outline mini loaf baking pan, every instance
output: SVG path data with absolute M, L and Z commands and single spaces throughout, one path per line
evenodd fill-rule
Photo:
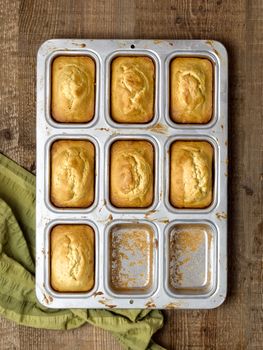
M 203 40 L 118 40 L 59 39 L 46 41 L 39 49 L 37 59 L 37 146 L 36 233 L 36 294 L 40 303 L 51 308 L 140 308 L 209 309 L 217 307 L 225 301 L 227 290 L 227 197 L 228 129 L 228 58 L 224 46 L 217 41 Z

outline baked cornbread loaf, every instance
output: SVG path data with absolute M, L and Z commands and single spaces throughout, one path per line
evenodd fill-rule
M 74 56 L 60 56 L 55 58 L 52 65 L 52 116 L 56 121 L 66 123 L 83 123 L 88 122 L 94 117 L 95 101 L 95 63 L 90 57 Z
M 119 123 L 146 123 L 152 120 L 154 113 L 154 100 L 155 78 L 155 67 L 153 61 L 149 57 L 139 56 L 122 56 L 114 59 L 111 66 L 111 116 L 113 120 Z
M 53 289 L 59 292 L 86 292 L 92 289 L 94 285 L 94 231 L 89 225 L 57 225 L 52 229 L 51 236 L 51 285 Z
M 150 206 L 153 201 L 154 173 L 154 150 L 152 144 L 147 141 L 125 141 L 115 141 L 111 147 L 110 170 L 110 199 L 112 204 L 117 207 L 124 208 L 137 207 L 141 208 Z
M 172 120 L 178 123 L 208 123 L 212 116 L 213 78 L 213 69 L 212 64 L 208 59 L 200 58 L 179 57 L 172 60 L 171 65 L 171 88 L 170 113 Z
M 94 200 L 94 173 L 95 153 L 94 146 L 90 141 L 68 140 L 59 140 L 52 143 L 51 154 L 51 200 L 54 205 L 58 207 L 70 207 L 85 208 L 90 206 Z
M 170 164 L 170 201 L 173 206 L 179 208 L 204 208 L 210 205 L 212 200 L 212 173 L 213 151 L 213 147 L 207 141 L 176 141 L 171 145 Z

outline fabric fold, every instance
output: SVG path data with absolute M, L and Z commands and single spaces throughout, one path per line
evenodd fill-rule
M 0 315 L 23 325 L 32 327 L 61 330 L 73 329 L 88 323 L 102 328 L 111 332 L 119 341 L 125 349 L 139 350 L 148 349 L 157 350 L 164 349 L 151 340 L 152 335 L 163 326 L 163 314 L 157 310 L 132 310 L 72 309 L 58 310 L 46 308 L 37 301 L 35 294 L 34 262 L 35 256 L 35 176 L 30 173 L 0 153 L 0 287 Z

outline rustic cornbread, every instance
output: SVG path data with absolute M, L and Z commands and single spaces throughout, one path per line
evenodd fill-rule
M 94 117 L 95 103 L 95 62 L 89 57 L 85 56 L 60 56 L 55 58 L 52 65 L 52 116 L 57 122 L 68 123 L 82 123 L 89 122 Z
M 212 200 L 212 176 L 213 148 L 208 141 L 175 141 L 170 148 L 170 201 L 173 206 L 179 208 L 204 208 L 210 205 Z
M 51 149 L 51 200 L 54 205 L 62 208 L 66 207 L 79 208 L 85 208 L 90 206 L 94 200 L 94 179 L 95 175 L 94 171 L 95 155 L 94 145 L 90 141 L 78 140 L 58 140 L 53 143 Z
M 93 288 L 94 284 L 94 231 L 89 225 L 57 225 L 51 230 L 51 285 L 53 289 L 59 292 L 87 292 Z
M 154 113 L 154 101 L 155 79 L 155 67 L 151 58 L 143 56 L 122 56 L 114 59 L 111 65 L 111 116 L 113 120 L 119 123 L 146 123 L 152 120 Z
M 150 206 L 153 202 L 154 182 L 154 150 L 152 144 L 148 141 L 138 141 L 122 140 L 120 141 L 115 141 L 111 147 L 110 168 L 110 199 L 112 204 L 117 207 L 124 208 L 136 207 L 141 208 Z
M 173 121 L 179 123 L 193 123 L 204 124 L 209 122 L 212 116 L 213 102 L 212 103 L 213 93 L 213 67 L 211 62 L 207 59 L 201 58 L 179 57 L 172 60 L 170 68 L 170 77 L 171 81 L 170 88 L 170 115 Z

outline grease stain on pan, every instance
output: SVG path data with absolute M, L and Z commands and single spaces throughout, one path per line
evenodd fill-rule
M 213 50 L 218 57 L 220 57 L 220 56 L 219 52 L 215 49 L 213 40 L 207 40 L 206 43 L 211 46 Z
M 95 297 L 105 294 L 101 291 L 98 291 L 94 293 L 93 295 L 94 299 Z
M 154 218 L 148 217 L 152 214 L 146 214 L 145 213 L 144 218 L 152 222 L 157 222 L 167 224 L 171 221 L 166 217 Z
M 49 304 L 49 302 L 47 297 L 44 293 L 43 295 L 43 299 L 44 303 Z
M 180 307 L 181 307 L 182 303 L 178 302 L 172 302 L 170 303 L 165 305 L 164 308 L 167 309 L 176 309 Z
M 146 218 L 146 219 L 150 216 L 156 212 L 156 210 L 152 210 L 148 211 L 145 215 L 144 213 L 144 218 Z
M 161 134 L 167 134 L 168 132 L 168 127 L 165 125 L 161 123 L 157 123 L 157 124 L 150 128 L 149 129 L 150 131 Z
M 43 301 L 48 305 L 53 302 L 53 298 L 49 295 L 48 294 L 43 292 Z
M 105 205 L 104 203 L 99 210 L 100 213 L 103 209 Z
M 73 45 L 77 46 L 81 48 L 85 48 L 86 46 L 86 44 L 84 43 L 76 43 L 72 42 L 72 46 Z
M 94 130 L 103 131 L 109 132 L 111 130 L 109 128 L 101 127 L 102 128 L 97 128 Z
M 167 224 L 171 221 L 166 217 L 159 217 L 161 218 L 148 219 L 153 222 L 157 222 Z
M 149 301 L 145 303 L 145 307 L 148 308 L 156 308 L 156 304 L 154 303 L 153 299 L 150 299 Z
M 120 132 L 116 131 L 114 131 L 110 134 L 113 136 L 118 135 L 120 135 Z
M 226 220 L 227 218 L 227 214 L 224 212 L 218 212 L 217 211 L 216 216 L 220 221 L 222 219 Z
M 160 223 L 168 224 L 170 221 L 168 218 L 159 218 L 154 221 L 156 221 Z
M 109 221 L 112 221 L 113 217 L 112 214 L 109 214 L 107 218 L 106 219 L 98 220 L 98 222 L 103 223 L 105 223 Z
M 104 305 L 109 308 L 114 308 L 118 306 L 114 304 L 110 304 L 108 303 L 112 300 L 111 299 L 107 299 L 105 298 L 98 301 L 98 302 L 103 305 Z

